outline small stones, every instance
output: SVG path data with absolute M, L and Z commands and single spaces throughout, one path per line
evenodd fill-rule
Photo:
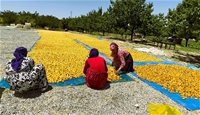
M 139 108 L 139 104 L 137 104 L 133 105 L 137 108 Z

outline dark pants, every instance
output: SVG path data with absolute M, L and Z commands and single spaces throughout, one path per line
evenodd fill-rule
M 125 59 L 125 64 L 126 62 L 125 66 L 120 70 L 126 73 L 131 72 L 133 72 L 134 71 L 133 66 L 133 59 L 131 55 L 130 53 Z

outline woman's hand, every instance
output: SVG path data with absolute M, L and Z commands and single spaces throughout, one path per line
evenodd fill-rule
M 113 62 L 109 65 L 112 66 L 113 66 Z
M 119 71 L 117 70 L 116 70 L 114 72 L 117 76 Z
M 119 69 L 115 70 L 115 74 L 118 75 L 118 74 L 121 69 L 121 66 Z

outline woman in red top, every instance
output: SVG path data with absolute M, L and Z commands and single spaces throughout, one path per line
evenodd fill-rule
M 112 51 L 111 56 L 113 57 L 113 61 L 111 65 L 114 66 L 116 71 L 115 72 L 117 75 L 119 71 L 121 71 L 125 73 L 132 72 L 134 71 L 133 66 L 133 59 L 130 53 L 127 51 L 121 48 L 120 47 L 119 49 L 117 44 L 112 42 L 110 45 L 110 50 Z
M 105 85 L 107 81 L 108 73 L 107 74 L 108 69 L 107 68 L 106 63 L 103 57 L 100 57 L 99 54 L 98 50 L 95 48 L 94 48 L 90 50 L 89 58 L 86 60 L 83 72 L 86 76 L 86 85 L 91 88 L 96 89 L 102 89 Z

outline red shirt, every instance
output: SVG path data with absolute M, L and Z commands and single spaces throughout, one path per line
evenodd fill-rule
M 85 63 L 85 67 L 84 68 L 83 73 L 86 74 L 86 71 L 90 70 L 96 72 L 107 72 L 108 70 L 106 64 L 106 63 L 103 57 L 98 56 L 96 57 L 88 58 Z
M 100 89 L 104 87 L 107 81 L 108 73 L 107 74 L 108 69 L 107 68 L 106 63 L 103 57 L 101 57 L 97 56 L 97 57 L 88 58 L 85 63 L 84 69 L 83 72 L 86 76 L 86 85 L 91 88 L 96 89 Z

